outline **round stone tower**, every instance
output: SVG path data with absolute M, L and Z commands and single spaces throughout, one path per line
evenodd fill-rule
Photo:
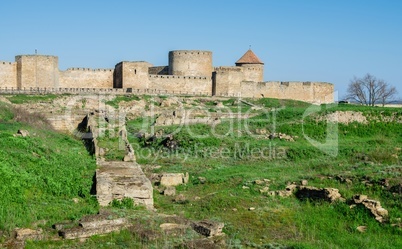
M 264 65 L 264 64 L 254 53 L 250 48 L 235 64 L 238 66 L 243 68 L 244 76 L 244 80 L 248 81 L 261 82 L 263 81 Z
M 212 62 L 212 52 L 208 51 L 194 50 L 178 50 L 174 51 L 169 51 L 169 75 L 188 76 L 202 76 L 211 77 L 213 69 Z

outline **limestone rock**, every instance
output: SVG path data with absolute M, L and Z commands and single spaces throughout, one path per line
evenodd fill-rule
M 133 156 L 129 154 L 126 154 L 123 159 L 124 162 L 134 162 L 135 160 Z
M 388 219 L 388 211 L 382 207 L 379 201 L 374 200 L 370 199 L 365 195 L 355 195 L 352 200 L 353 200 L 355 204 L 360 204 L 365 206 L 371 212 L 374 217 L 378 222 L 382 223 Z
M 160 184 L 164 186 L 176 186 L 180 185 L 184 183 L 184 174 L 182 173 L 164 173 L 161 177 Z
M 280 191 L 275 191 L 275 195 L 277 195 L 281 197 L 288 197 L 292 195 L 293 193 L 292 191 L 282 190 L 278 190 Z
M 153 190 L 151 182 L 146 177 L 141 168 L 136 162 L 99 162 L 99 166 L 96 172 L 96 189 L 98 201 L 101 206 L 106 206 L 113 201 L 113 199 L 121 200 L 124 198 L 129 198 L 133 199 L 134 203 L 145 205 L 148 209 L 153 209 Z
M 116 219 L 111 219 L 113 220 L 104 219 L 85 221 L 81 221 L 79 227 L 75 227 L 61 230 L 59 231 L 59 235 L 66 239 L 88 238 L 94 235 L 98 235 L 105 234 L 123 229 L 129 227 L 128 219 L 123 218 Z
M 174 186 L 170 186 L 168 187 L 163 191 L 163 195 L 168 196 L 175 196 L 176 194 L 176 188 Z
M 259 190 L 261 194 L 262 193 L 268 193 L 269 189 L 269 187 L 267 186 Z
M 266 183 L 262 180 L 256 180 L 253 182 L 257 185 L 262 185 Z
M 180 194 L 176 196 L 173 200 L 173 202 L 180 204 L 183 204 L 188 202 L 187 198 L 182 194 Z
M 218 236 L 223 234 L 222 232 L 223 226 L 224 228 L 224 223 L 213 221 L 205 220 L 203 221 L 197 222 L 193 224 L 193 229 L 198 233 L 207 237 Z
M 289 184 L 287 187 L 286 185 L 286 191 L 294 192 L 298 186 L 296 184 L 292 183 L 293 184 Z
M 104 219 L 88 221 L 82 221 L 78 224 L 83 228 L 86 229 L 90 229 L 107 226 L 123 226 L 127 224 L 128 224 L 128 220 L 125 218 L 120 218 L 116 219 L 111 219 L 113 220 Z
M 304 179 L 305 180 L 301 180 L 301 185 L 303 186 L 307 186 L 308 185 L 308 181 Z
M 19 135 L 23 137 L 27 137 L 31 135 L 30 134 L 29 131 L 25 130 L 18 130 L 17 133 L 17 135 Z
M 354 203 L 358 204 L 363 202 L 364 200 L 368 199 L 368 196 L 366 195 L 354 195 L 353 198 Z
M 15 229 L 15 239 L 18 240 L 40 240 L 44 238 L 43 230 L 42 229 L 32 230 L 34 229 L 22 228 L 18 228 L 20 229 Z
M 187 171 L 184 175 L 183 179 L 183 183 L 186 184 L 189 182 L 189 174 Z
M 268 129 L 263 128 L 259 129 L 258 127 L 255 132 L 256 134 L 261 135 L 265 135 L 269 133 L 270 132 L 266 130 Z
M 198 177 L 198 179 L 201 184 L 205 184 L 207 180 L 205 177 Z

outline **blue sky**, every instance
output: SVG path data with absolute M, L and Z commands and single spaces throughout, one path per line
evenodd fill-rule
M 169 1 L 124 1 L 120 0 L 108 1 L 99 0 L 95 1 L 76 0 L 62 1 L 51 0 L 21 1 L 17 0 L 0 2 L 0 61 L 14 61 L 14 56 L 21 54 L 33 54 L 38 48 L 38 54 L 59 55 L 59 66 L 62 71 L 70 67 L 113 68 L 116 63 L 123 61 L 145 60 L 155 65 L 167 65 L 167 54 L 169 50 L 184 49 L 197 49 L 213 51 L 214 66 L 233 65 L 251 45 L 252 49 L 265 64 L 265 80 L 298 81 L 322 81 L 334 83 L 340 97 L 344 95 L 348 82 L 354 77 L 370 73 L 397 87 L 400 97 L 402 94 L 402 1 L 390 0 L 339 0 L 335 1 L 323 0 L 309 0 L 213 1 L 208 0 L 198 1 L 185 0 Z

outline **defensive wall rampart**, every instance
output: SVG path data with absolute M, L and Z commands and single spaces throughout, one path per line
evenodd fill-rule
M 333 103 L 333 84 L 322 82 L 289 82 L 271 81 L 263 82 L 263 75 L 264 65 L 250 49 L 234 66 L 212 67 L 212 52 L 197 50 L 178 50 L 169 52 L 169 66 L 156 66 L 144 61 L 124 61 L 117 64 L 114 69 L 69 68 L 65 71 L 58 70 L 58 57 L 45 55 L 24 55 L 16 56 L 15 62 L 6 62 L 0 61 L 0 92 L 39 93 L 45 92 L 62 93 L 106 93 L 123 94 L 127 93 L 138 94 L 176 94 L 213 96 L 236 96 L 257 98 L 266 97 L 299 100 L 314 103 Z
M 322 82 L 284 82 L 276 81 L 260 82 L 256 83 L 256 82 L 243 81 L 240 85 L 240 91 L 242 97 L 258 98 L 264 97 L 268 98 L 289 99 L 299 100 L 302 101 L 319 104 L 326 103 L 333 103 L 333 84 Z
M 200 92 L 207 92 L 212 94 L 212 90 L 211 77 L 199 76 L 187 76 L 165 75 L 149 75 L 149 80 L 152 86 L 152 89 L 161 90 L 166 90 L 170 92 L 175 91 L 191 92 L 195 93 Z
M 13 62 L 8 62 L 0 61 L 0 87 L 16 87 L 17 85 L 17 76 L 16 78 L 17 72 L 17 63 Z
M 113 84 L 113 75 L 114 69 L 101 69 L 79 68 L 70 68 L 65 71 L 59 71 L 59 87 L 79 88 L 89 86 L 95 88 L 110 88 Z

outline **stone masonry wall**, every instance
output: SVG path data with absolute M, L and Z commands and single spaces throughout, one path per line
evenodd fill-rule
M 16 87 L 17 85 L 17 64 L 14 62 L 6 62 L 0 61 L 0 87 L 8 87 L 6 88 Z
M 166 90 L 170 92 L 187 92 L 190 94 L 194 92 L 197 93 L 204 92 L 207 94 L 211 94 L 212 90 L 212 82 L 211 77 L 189 76 L 164 75 L 163 75 L 149 75 L 150 89 L 162 90 Z
M 241 84 L 240 92 L 242 97 L 254 97 L 259 98 L 263 97 L 283 99 L 290 99 L 303 101 L 313 103 L 319 104 L 324 103 L 331 103 L 334 101 L 333 94 L 334 88 L 333 84 L 328 83 L 316 82 L 259 82 L 261 83 L 243 81 Z
M 169 67 L 167 66 L 156 66 L 154 67 L 150 67 L 148 71 L 148 74 L 153 75 L 168 75 L 169 73 Z
M 211 77 L 213 68 L 212 63 L 212 52 L 208 51 L 194 50 L 179 50 L 175 51 L 169 51 L 169 75 L 188 76 L 204 76 Z
M 70 68 L 65 71 L 59 71 L 59 87 L 66 88 L 113 88 L 113 69 L 100 69 L 78 68 Z
M 115 79 L 114 86 L 119 87 L 125 88 L 142 89 L 147 89 L 151 86 L 149 85 L 148 70 L 153 65 L 147 62 L 140 61 L 138 62 L 122 62 L 117 64 L 115 68 Z
M 239 94 L 240 84 L 244 79 L 243 67 L 238 67 L 234 66 L 232 67 L 217 67 L 215 68 L 215 72 L 213 76 L 214 88 L 214 94 L 219 96 L 220 95 L 228 95 Z
M 241 66 L 243 69 L 244 77 L 245 81 L 263 82 L 263 75 L 264 65 L 262 64 L 244 64 Z
M 59 88 L 59 82 L 58 57 L 54 56 L 38 55 L 23 55 L 21 56 L 16 56 L 17 70 L 17 87 L 38 87 Z

